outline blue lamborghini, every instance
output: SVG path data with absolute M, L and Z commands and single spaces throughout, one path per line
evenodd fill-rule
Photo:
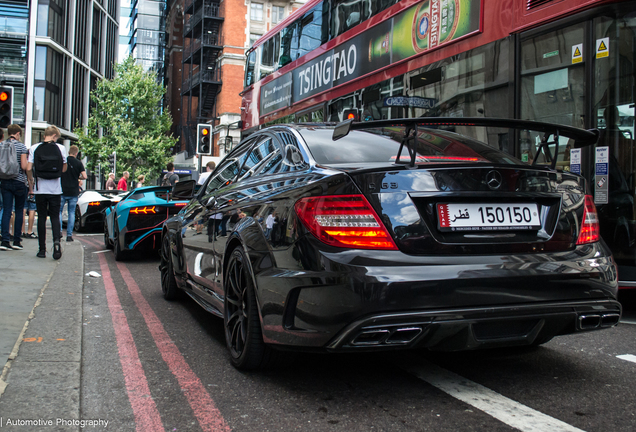
M 161 244 L 161 234 L 163 222 L 180 211 L 189 201 L 171 200 L 172 187 L 166 186 L 149 186 L 135 189 L 125 196 L 118 202 L 104 209 L 104 243 L 106 247 L 113 250 L 117 261 L 121 260 L 132 251 L 157 251 Z

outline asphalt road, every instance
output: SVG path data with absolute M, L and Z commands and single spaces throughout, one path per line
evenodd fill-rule
M 303 354 L 290 366 L 276 371 L 242 373 L 230 366 L 223 336 L 222 321 L 206 313 L 193 301 L 166 302 L 161 295 L 157 256 L 115 263 L 112 252 L 104 250 L 100 235 L 78 237 L 85 245 L 85 271 L 97 271 L 101 278 L 85 277 L 81 391 L 81 418 L 108 420 L 107 430 L 224 431 L 509 431 L 635 431 L 636 427 L 636 313 L 627 311 L 624 322 L 609 330 L 556 338 L 540 348 L 437 354 L 422 351 L 347 355 Z

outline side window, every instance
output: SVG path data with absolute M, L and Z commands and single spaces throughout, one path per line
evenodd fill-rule
M 268 166 L 270 161 L 281 155 L 281 151 L 272 138 L 267 137 L 255 145 L 246 160 L 240 174 L 240 179 L 244 179 L 258 173 L 262 173 L 263 169 Z
M 212 178 L 208 181 L 205 192 L 206 195 L 233 182 L 245 160 L 248 152 L 255 140 L 249 140 L 241 145 L 240 145 L 225 158 L 222 164 L 218 166 L 212 174 Z
M 247 59 L 245 77 L 245 82 L 243 86 L 248 87 L 254 83 L 255 79 L 254 72 L 255 74 L 256 51 L 252 51 L 249 55 Z
M 301 171 L 307 169 L 309 165 L 303 156 L 296 139 L 290 132 L 280 132 L 276 134 L 282 145 L 283 149 L 280 172 Z

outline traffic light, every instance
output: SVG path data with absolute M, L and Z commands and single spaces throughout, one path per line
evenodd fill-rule
M 109 170 L 110 172 L 115 173 L 116 173 L 116 152 L 114 152 L 108 156 Z
M 357 109 L 345 109 L 343 113 L 343 120 L 352 120 L 356 122 L 359 121 L 359 114 Z
M 197 154 L 208 155 L 212 154 L 211 135 L 212 137 L 212 126 L 208 124 L 198 124 L 197 129 Z
M 12 117 L 13 111 L 13 88 L 4 86 L 0 88 L 0 127 L 5 128 L 14 122 Z

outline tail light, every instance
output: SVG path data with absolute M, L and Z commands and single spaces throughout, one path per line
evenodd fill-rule
M 143 207 L 136 207 L 131 209 L 130 212 L 131 213 L 138 215 L 139 214 L 145 214 L 143 215 L 149 214 L 153 214 L 157 213 L 155 206 L 145 206 Z
M 296 212 L 302 222 L 313 235 L 323 242 L 332 246 L 353 248 L 368 249 L 397 250 L 396 246 L 385 227 L 363 195 L 338 195 L 336 196 L 312 197 L 300 199 L 295 206 Z
M 585 198 L 584 207 L 583 222 L 581 226 L 577 242 L 577 245 L 592 243 L 600 240 L 600 229 L 598 217 L 595 205 L 594 204 L 592 196 L 586 194 Z

